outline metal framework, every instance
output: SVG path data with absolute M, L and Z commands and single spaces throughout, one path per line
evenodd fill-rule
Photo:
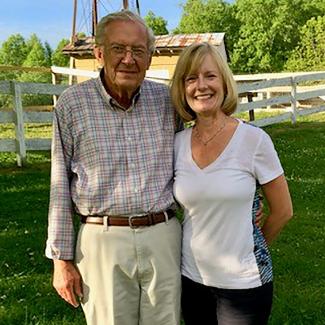
M 98 0 L 92 0 L 91 11 L 91 21 L 92 19 L 91 26 L 91 31 L 92 29 L 91 35 L 94 36 L 96 35 L 96 28 L 98 21 Z M 73 11 L 72 26 L 71 43 L 73 44 L 76 40 L 76 34 L 77 36 L 76 28 L 77 12 L 78 4 L 78 0 L 73 0 Z M 130 5 L 128 0 L 123 0 L 122 2 L 124 11 L 125 10 L 130 10 Z M 140 7 L 139 0 L 135 0 L 135 7 L 136 11 L 140 16 Z

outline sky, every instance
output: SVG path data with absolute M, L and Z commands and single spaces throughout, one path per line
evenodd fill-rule
M 26 40 L 33 32 L 44 42 L 46 41 L 55 49 L 59 41 L 63 38 L 70 39 L 72 28 L 73 6 L 74 0 L 0 0 L 0 46 L 10 35 L 20 33 Z M 180 4 L 186 1 L 178 0 L 139 0 L 141 16 L 144 17 L 150 10 L 154 12 L 156 16 L 162 16 L 168 23 L 167 27 L 170 31 L 177 26 L 182 12 Z M 78 0 L 78 9 L 76 29 L 87 34 L 91 34 L 91 23 L 90 18 L 91 12 L 90 8 L 92 0 Z M 98 4 L 99 18 L 110 12 L 120 10 L 122 7 L 123 0 L 99 0 Z M 129 0 L 130 5 L 134 7 L 136 1 Z

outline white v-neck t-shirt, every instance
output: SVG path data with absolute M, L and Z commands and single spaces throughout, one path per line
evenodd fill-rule
M 271 139 L 263 130 L 240 121 L 227 146 L 216 160 L 203 169 L 199 168 L 192 157 L 191 146 L 192 127 L 177 133 L 175 141 L 175 170 L 174 195 L 176 199 L 184 209 L 182 252 L 182 274 L 194 281 L 213 287 L 235 289 L 254 288 L 262 285 L 261 268 L 258 264 L 256 253 L 256 236 L 253 223 L 252 210 L 253 201 L 256 188 L 256 181 L 261 184 L 265 184 L 284 173 Z

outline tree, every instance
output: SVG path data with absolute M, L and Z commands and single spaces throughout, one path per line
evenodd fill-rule
M 46 41 L 44 44 L 45 52 L 46 62 L 46 66 L 50 67 L 52 64 L 52 57 L 53 51 L 49 43 Z
M 24 62 L 23 61 L 23 66 L 28 67 L 46 67 L 47 65 L 46 51 L 44 47 L 39 39 L 35 39 L 37 40 L 33 40 L 30 50 Z
M 35 33 L 34 33 L 26 40 L 26 44 L 27 54 L 31 52 L 35 44 L 40 43 L 42 42 L 40 40 Z
M 236 3 L 236 18 L 240 21 L 239 38 L 234 47 L 234 52 L 232 58 L 232 67 L 234 71 L 247 72 L 270 71 L 271 67 L 271 60 L 272 36 L 268 32 L 272 26 L 272 20 L 269 16 L 273 17 L 272 12 L 274 11 L 275 1 L 268 1 L 264 2 L 257 0 L 238 0 Z
M 274 23 L 270 32 L 275 35 L 272 54 L 273 58 L 272 65 L 278 71 L 282 71 L 287 60 L 291 53 L 298 45 L 301 39 L 301 35 L 300 30 L 310 18 L 325 14 L 325 6 L 320 7 L 320 2 L 317 0 L 279 0 L 279 4 L 276 8 L 275 13 L 275 17 L 277 17 L 277 22 Z
M 27 50 L 25 41 L 23 37 L 19 34 L 12 34 L 7 40 L 3 42 L 0 51 L 0 65 L 19 66 L 23 63 L 26 58 L 27 54 Z M 20 77 L 21 73 L 17 72 L 0 72 L 0 80 L 16 80 Z M 8 107 L 12 105 L 12 99 L 10 95 L 0 95 L 0 106 L 6 106 Z
M 3 42 L 0 52 L 0 64 L 8 65 L 19 66 L 22 64 L 25 59 L 27 55 L 27 50 L 25 41 L 23 37 L 19 34 L 15 34 L 10 36 L 7 40 Z
M 182 33 L 194 33 L 217 32 L 215 31 L 222 32 L 223 30 L 225 16 L 224 16 L 227 6 L 229 6 L 227 3 L 221 0 L 210 0 L 206 1 L 202 0 L 189 0 L 184 4 L 182 5 L 183 11 L 181 19 L 178 27 L 178 31 Z
M 65 67 L 69 66 L 69 56 L 65 55 L 62 53 L 62 49 L 68 44 L 69 44 L 69 40 L 66 39 L 62 39 L 57 46 L 57 47 L 52 54 L 52 65 L 58 66 L 61 67 Z
M 32 35 L 32 36 L 27 43 L 30 50 L 23 64 L 24 67 L 44 67 L 48 66 L 48 62 L 47 55 L 45 48 L 40 40 L 36 35 Z M 19 80 L 24 82 L 28 82 L 51 83 L 51 75 L 48 73 L 35 72 L 31 73 L 29 72 L 25 72 L 20 76 Z M 46 95 L 24 95 L 23 100 L 23 105 L 47 104 L 51 104 L 51 97 Z
M 144 18 L 144 19 L 149 27 L 152 29 L 155 35 L 164 35 L 168 34 L 167 23 L 167 22 L 164 18 L 160 16 L 156 16 L 150 9 L 148 13 Z
M 300 40 L 300 35 L 299 30 L 304 25 L 307 20 L 323 11 L 324 5 L 319 8 L 320 0 L 269 0 L 265 1 L 257 0 L 237 0 L 236 4 L 237 18 L 240 22 L 239 37 L 238 41 L 235 46 L 232 61 L 232 67 L 234 71 L 253 73 L 282 71 L 287 60 L 292 50 L 294 50 Z
M 178 26 L 174 32 L 177 33 L 196 33 L 219 32 L 223 32 L 226 34 L 227 46 L 228 51 L 231 53 L 234 45 L 238 36 L 238 28 L 239 30 L 238 21 L 235 15 L 234 6 L 222 0 L 189 0 L 184 4 L 182 5 L 183 9 L 182 17 Z
M 300 43 L 291 54 L 285 66 L 286 70 L 293 71 L 317 71 L 325 70 L 325 16 L 320 16 L 316 18 L 314 17 L 307 21 L 305 25 L 302 28 L 300 34 Z
M 23 63 L 26 58 L 27 54 L 27 49 L 25 41 L 23 37 L 19 34 L 12 35 L 5 41 L 3 43 L 0 50 L 0 64 L 5 65 L 19 66 Z M 16 72 L 0 72 L 0 80 L 15 80 L 19 77 L 20 73 Z

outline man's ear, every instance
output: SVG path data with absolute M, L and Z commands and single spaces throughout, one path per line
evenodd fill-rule
M 153 54 L 150 54 L 149 59 L 148 57 L 147 70 L 148 70 L 151 64 Z
M 95 46 L 93 51 L 94 55 L 98 62 L 101 66 L 104 66 L 104 51 L 103 47 L 99 47 Z

